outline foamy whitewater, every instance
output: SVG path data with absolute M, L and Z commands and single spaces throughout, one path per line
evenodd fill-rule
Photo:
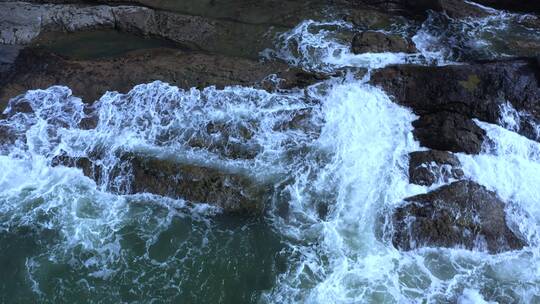
M 527 116 L 510 108 L 501 109 L 501 127 L 478 121 L 478 125 L 487 131 L 489 141 L 480 155 L 459 155 L 466 177 L 496 191 L 506 202 L 510 225 L 527 237 L 528 248 L 496 255 L 460 249 L 428 248 L 402 253 L 392 246 L 390 217 L 394 208 L 403 204 L 404 198 L 434 189 L 408 183 L 408 152 L 423 150 L 413 137 L 411 124 L 416 118 L 411 110 L 393 103 L 384 91 L 368 84 L 369 73 L 358 78 L 350 67 L 373 69 L 396 63 L 445 64 L 461 59 L 460 50 L 445 49 L 446 32 L 437 36 L 435 15 L 427 23 L 411 28 L 417 31 L 414 38 L 419 54 L 352 54 L 337 33 L 359 31 L 349 23 L 306 21 L 276 39 L 276 49 L 263 52 L 266 57 L 277 57 L 307 69 L 330 72 L 348 67 L 349 71 L 303 90 L 272 92 L 241 86 L 184 90 L 159 82 L 138 85 L 125 95 L 110 91 L 89 108 L 66 87 L 59 86 L 27 92 L 23 98 L 12 99 L 0 126 L 15 131 L 15 141 L 1 146 L 0 169 L 0 242 L 11 247 L 2 249 L 2 262 L 10 261 L 16 276 L 7 281 L 14 297 L 29 302 L 132 302 L 149 303 L 175 300 L 183 303 L 200 302 L 333 303 L 540 303 L 540 247 L 538 231 L 540 218 L 540 144 L 516 134 L 517 121 Z M 121 189 L 130 175 L 108 178 L 122 151 L 137 152 L 246 174 L 260 183 L 271 184 L 275 190 L 264 219 L 227 218 L 217 207 L 166 198 L 150 194 L 116 195 L 110 189 Z M 104 180 L 98 184 L 73 167 L 53 166 L 54 158 L 61 155 L 93 158 L 97 153 L 104 168 Z M 479 39 L 488 31 L 504 31 L 517 15 L 498 13 L 474 24 L 491 24 L 481 33 L 468 31 L 464 41 L 476 41 L 482 54 L 494 54 L 489 42 Z M 79 127 L 94 109 L 99 118 L 96 129 Z M 206 127 L 210 124 L 222 126 L 229 136 L 225 138 Z M 18 112 L 14 109 L 24 99 L 34 111 Z M 300 114 L 304 119 L 299 127 L 283 127 Z M 202 138 L 206 145 L 192 144 Z

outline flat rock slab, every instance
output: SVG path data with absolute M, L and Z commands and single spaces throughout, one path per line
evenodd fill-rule
M 99 184 L 105 184 L 109 191 L 120 194 L 150 193 L 177 199 L 184 199 L 193 203 L 206 203 L 221 207 L 227 213 L 258 214 L 263 212 L 270 187 L 262 185 L 245 175 L 207 166 L 182 163 L 171 159 L 165 159 L 143 154 L 126 152 L 120 155 L 116 164 L 110 169 L 103 167 L 99 161 L 83 157 L 79 158 L 62 155 L 53 159 L 53 165 L 61 165 L 80 168 L 85 175 L 93 179 Z
M 495 193 L 482 186 L 470 181 L 458 181 L 435 190 L 429 193 L 411 197 L 406 199 L 407 204 L 397 209 L 393 216 L 394 229 L 393 242 L 394 246 L 405 251 L 423 247 L 455 247 L 486 251 L 493 253 L 498 253 L 522 248 L 527 244 L 508 227 L 505 211 L 505 205 Z
M 99 98 L 107 91 L 127 92 L 136 85 L 160 80 L 185 89 L 193 87 L 201 88 L 214 85 L 219 88 L 232 85 L 252 86 L 263 82 L 268 75 L 275 74 L 282 79 L 278 86 L 268 84 L 264 87 L 270 90 L 278 88 L 290 88 L 307 85 L 322 80 L 326 76 L 308 73 L 278 62 L 264 63 L 248 59 L 207 54 L 188 52 L 172 49 L 154 49 L 135 51 L 118 58 L 87 60 L 70 60 L 41 49 L 28 48 L 23 50 L 9 73 L 0 73 L 0 101 L 4 104 L 10 99 L 32 89 L 44 89 L 54 85 L 64 85 L 72 89 L 74 95 L 80 97 L 86 102 L 91 103 Z
M 538 137 L 532 125 L 540 123 L 540 88 L 538 84 L 540 69 L 536 59 L 517 59 L 460 65 L 438 66 L 399 65 L 387 67 L 374 72 L 371 79 L 372 83 L 380 86 L 393 96 L 397 103 L 410 107 L 417 114 L 421 115 L 432 114 L 444 111 L 482 120 L 491 123 L 500 124 L 501 107 L 508 102 L 517 110 L 527 114 L 529 119 L 521 119 L 518 133 L 536 141 Z

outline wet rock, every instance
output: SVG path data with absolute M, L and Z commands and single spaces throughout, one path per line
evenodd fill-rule
M 177 199 L 184 199 L 194 203 L 207 203 L 221 207 L 225 212 L 236 213 L 257 214 L 263 211 L 269 188 L 265 185 L 261 185 L 252 179 L 241 173 L 229 172 L 224 169 L 219 169 L 202 165 L 188 164 L 169 159 L 158 158 L 154 156 L 132 153 L 123 153 L 119 158 L 117 163 L 105 175 L 106 169 L 100 165 L 99 161 L 84 157 L 77 158 L 64 155 L 56 157 L 53 161 L 53 165 L 62 165 L 80 168 L 85 175 L 95 180 L 98 184 L 105 183 L 109 191 L 122 194 L 150 193 Z M 107 176 L 108 180 L 102 180 Z
M 505 10 L 521 12 L 534 13 L 540 14 L 540 2 L 536 1 L 526 1 L 504 0 L 476 0 L 475 2 L 491 7 Z
M 20 46 L 14 45 L 0 45 L 0 84 L 2 80 L 2 75 L 8 71 L 13 66 L 21 48 Z
M 456 152 L 454 153 L 463 152 L 469 154 L 477 154 L 481 151 L 486 132 L 470 119 L 462 115 L 450 112 L 440 112 L 433 114 L 427 114 L 422 116 L 417 120 L 413 122 L 414 129 L 413 133 L 416 139 L 420 142 L 422 146 L 432 149 Z
M 391 1 L 369 0 L 338 0 L 338 2 L 346 3 L 353 8 L 362 8 L 364 9 L 371 8 L 376 10 L 393 14 L 405 16 L 409 18 L 416 18 L 421 19 L 425 17 L 427 13 L 427 10 L 436 10 L 438 7 L 438 0 L 399 0 Z
M 46 88 L 60 83 L 71 88 L 74 95 L 82 98 L 87 102 L 93 102 L 103 95 L 107 91 L 127 92 L 135 85 L 160 80 L 182 88 L 196 87 L 201 88 L 214 85 L 219 88 L 230 85 L 238 85 L 251 86 L 262 81 L 270 74 L 275 74 L 286 79 L 287 87 L 306 85 L 313 81 L 317 81 L 318 77 L 307 76 L 305 72 L 301 73 L 290 73 L 288 65 L 276 62 L 264 63 L 247 59 L 207 54 L 187 52 L 171 49 L 152 49 L 131 52 L 119 58 L 107 58 L 91 60 L 70 60 L 40 49 L 28 48 L 22 51 L 14 66 L 13 71 L 0 87 L 0 100 L 4 102 L 13 97 L 23 93 L 30 89 Z
M 467 2 L 463 0 L 439 0 L 439 11 L 445 12 L 449 17 L 458 19 L 470 17 L 479 18 L 488 16 L 490 13 L 489 11 L 481 7 L 470 2 Z
M 17 44 L 26 45 L 31 43 L 41 34 L 49 32 L 73 32 L 93 30 L 116 30 L 164 38 L 194 50 L 201 50 L 235 56 L 257 58 L 260 51 L 272 46 L 273 35 L 278 29 L 274 27 L 264 25 L 260 26 L 230 21 L 220 20 L 156 10 L 140 6 L 114 6 L 100 5 L 92 6 L 73 4 L 48 4 L 38 5 L 22 2 L 0 2 L 0 44 Z
M 260 83 L 260 87 L 268 91 L 287 90 L 295 88 L 304 88 L 313 84 L 326 80 L 335 75 L 328 74 L 319 72 L 309 72 L 296 67 L 292 67 L 283 71 L 278 74 L 273 74 L 268 76 Z
M 252 129 L 240 124 L 220 122 L 212 122 L 207 124 L 206 130 L 200 130 L 194 134 L 190 134 L 190 138 L 185 143 L 192 148 L 199 148 L 216 154 L 229 159 L 253 159 L 261 152 L 262 148 L 257 142 L 251 140 L 254 134 Z
M 124 156 L 123 159 L 131 164 L 133 177 L 130 193 L 147 192 L 177 198 L 183 198 L 195 202 L 204 202 L 217 205 L 229 212 L 239 212 L 260 213 L 264 207 L 264 188 L 241 174 L 229 173 L 213 168 L 188 164 L 182 164 L 172 161 L 148 157 L 143 157 L 134 154 Z
M 398 208 L 393 215 L 394 228 L 393 245 L 402 250 L 410 250 L 426 246 L 433 247 L 456 247 L 486 251 L 493 253 L 498 253 L 510 250 L 520 249 L 526 245 L 508 226 L 504 204 L 498 196 L 484 187 L 470 181 L 459 181 L 435 190 L 429 193 L 412 197 L 406 199 L 408 204 Z
M 451 179 L 461 179 L 464 174 L 461 168 L 461 164 L 458 158 L 451 153 L 435 150 L 429 150 L 427 151 L 416 151 L 409 154 L 409 182 L 420 185 L 429 186 L 435 183 L 440 182 L 446 183 Z
M 539 66 L 535 59 L 515 59 L 508 60 L 480 62 L 466 65 L 454 65 L 434 67 L 430 66 L 402 65 L 393 66 L 381 69 L 373 73 L 371 82 L 382 87 L 393 96 L 398 103 L 412 108 L 415 113 L 422 115 L 445 111 L 462 115 L 468 118 L 476 118 L 491 123 L 500 124 L 501 108 L 507 101 L 519 112 L 528 113 L 530 120 L 521 120 L 522 126 L 517 132 L 531 139 L 536 139 L 536 133 L 528 131 L 527 124 L 540 122 L 540 89 L 538 85 Z
M 394 34 L 388 34 L 380 32 L 373 32 L 367 31 L 354 35 L 352 43 L 352 49 L 353 53 L 358 54 L 370 52 L 372 53 L 391 52 L 397 52 L 412 53 L 417 52 L 413 42 L 400 35 Z
M 215 19 L 227 19 L 249 24 L 263 24 L 281 26 L 292 27 L 304 20 L 313 19 L 315 20 L 324 17 L 324 11 L 337 6 L 334 0 L 327 0 L 288 1 L 268 0 L 261 0 L 257 1 L 249 0 L 193 0 L 173 1 L 137 0 L 98 0 L 97 2 L 110 5 L 119 4 L 128 4 L 136 6 L 141 6 L 188 15 L 195 15 Z M 46 1 L 38 0 L 36 2 L 76 3 L 85 2 L 80 0 L 67 0 L 69 1 L 49 0 Z
M 104 6 L 95 6 L 87 7 L 72 5 L 36 5 L 23 2 L 2 2 L 0 5 L 0 43 L 5 44 L 28 44 L 39 35 L 42 31 L 74 31 L 87 30 L 99 28 L 114 28 L 115 22 L 114 16 L 110 7 Z
M 399 22 L 398 18 L 395 16 L 382 11 L 377 10 L 373 9 L 369 10 L 363 9 L 358 9 L 354 10 L 351 10 L 344 19 L 363 29 L 390 29 L 391 25 Z
M 84 175 L 98 182 L 101 182 L 103 175 L 103 168 L 99 165 L 87 157 L 75 157 L 69 156 L 65 153 L 64 153 L 53 158 L 51 164 L 53 166 L 62 166 L 78 168 L 82 170 Z

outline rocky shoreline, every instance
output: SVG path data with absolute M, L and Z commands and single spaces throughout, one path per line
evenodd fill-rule
M 490 15 L 485 8 L 460 0 L 416 1 L 311 1 L 290 1 L 282 9 L 277 1 L 265 0 L 256 5 L 240 0 L 238 6 L 227 5 L 222 1 L 178 7 L 168 5 L 158 6 L 153 1 L 136 0 L 132 1 L 99 1 L 95 4 L 84 1 L 0 1 L 0 103 L 5 107 L 24 110 L 24 98 L 13 99 L 29 90 L 66 85 L 89 106 L 107 91 L 127 92 L 135 85 L 159 80 L 184 89 L 214 86 L 220 88 L 233 85 L 252 86 L 270 91 L 300 89 L 333 76 L 290 66 L 278 60 L 259 60 L 260 53 L 272 45 L 275 35 L 290 29 L 305 18 L 321 18 L 323 8 L 365 30 L 356 34 L 350 42 L 352 53 L 381 52 L 418 53 L 410 37 L 381 31 L 400 17 L 423 21 L 428 9 L 444 13 L 446 17 L 457 19 Z M 396 103 L 412 109 L 419 117 L 413 124 L 415 137 L 426 150 L 410 154 L 409 175 L 411 183 L 426 186 L 446 184 L 425 194 L 405 199 L 403 206 L 396 209 L 392 221 L 397 228 L 392 242 L 399 249 L 410 250 L 426 246 L 459 247 L 484 250 L 495 253 L 522 248 L 526 243 L 509 228 L 504 209 L 506 204 L 495 193 L 476 183 L 464 180 L 459 161 L 453 153 L 479 154 L 484 149 L 486 132 L 475 123 L 474 119 L 500 125 L 539 143 L 540 107 L 540 57 L 512 57 L 439 66 L 407 64 L 390 66 L 372 71 L 370 83 L 384 89 Z M 266 185 L 258 185 L 248 177 L 217 169 L 127 153 L 119 157 L 132 168 L 132 180 L 117 192 L 127 194 L 145 192 L 197 202 L 208 202 L 233 213 L 262 214 L 272 189 Z M 178 46 L 133 50 L 115 57 L 77 59 L 37 46 L 35 42 L 47 35 L 61 36 L 79 32 L 105 30 L 167 40 Z M 65 157 L 56 159 L 55 165 L 80 167 L 85 174 L 99 182 L 101 168 L 94 163 L 97 159 Z M 486 0 L 477 3 L 520 12 L 540 13 L 540 3 Z M 501 121 L 501 109 L 508 106 L 524 117 L 517 126 L 510 126 Z M 9 131 L 1 130 L 2 142 L 11 141 Z M 265 15 L 266 19 L 249 18 L 256 14 Z M 269 81 L 271 74 L 280 82 Z M 96 127 L 93 121 L 86 128 Z M 4 113 L 4 118 L 15 113 Z

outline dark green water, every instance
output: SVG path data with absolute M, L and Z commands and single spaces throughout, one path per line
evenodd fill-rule
M 273 287 L 277 273 L 284 271 L 286 256 L 279 253 L 283 248 L 281 241 L 263 219 L 249 219 L 229 216 L 201 217 L 184 214 L 150 203 L 132 202 L 127 204 L 119 222 L 114 224 L 105 222 L 99 217 L 102 212 L 94 201 L 88 200 L 78 203 L 75 213 L 87 220 L 71 219 L 68 214 L 74 211 L 65 206 L 59 206 L 44 212 L 27 206 L 27 214 L 21 214 L 22 210 L 2 214 L 3 225 L 0 234 L 0 266 L 0 302 L 5 303 L 118 303 L 122 302 L 157 303 L 171 302 L 180 303 L 256 303 L 262 292 Z M 19 218 L 16 225 L 8 227 L 14 218 Z M 50 204 L 43 198 L 39 204 Z M 77 234 L 84 235 L 81 239 Z
M 35 43 L 36 46 L 40 46 L 55 53 L 74 59 L 96 59 L 108 57 L 116 57 L 135 50 L 158 48 L 181 48 L 178 44 L 164 39 L 149 37 L 143 37 L 127 33 L 122 33 L 112 30 L 103 30 L 101 31 L 94 31 L 71 33 L 48 33 L 41 36 Z

